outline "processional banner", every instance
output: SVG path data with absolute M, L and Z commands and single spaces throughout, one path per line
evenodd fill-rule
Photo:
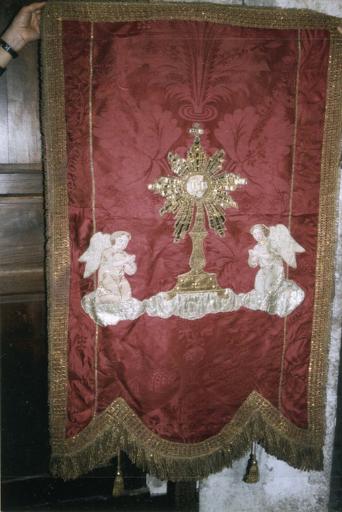
M 337 174 L 341 128 L 341 36 L 336 29 L 339 19 L 308 11 L 234 7 L 195 3 L 48 2 L 44 13 L 42 37 L 43 91 L 43 124 L 45 144 L 48 251 L 50 422 L 53 473 L 71 479 L 111 459 L 122 448 L 136 464 L 163 479 L 201 478 L 228 465 L 246 452 L 252 442 L 259 442 L 268 452 L 300 469 L 321 469 L 328 339 L 334 263 Z

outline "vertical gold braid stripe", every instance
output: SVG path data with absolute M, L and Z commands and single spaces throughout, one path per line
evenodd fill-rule
M 94 168 L 93 147 L 93 51 L 94 29 L 94 25 L 93 21 L 90 25 L 90 31 L 89 54 L 89 100 L 88 104 L 89 112 L 89 160 L 91 179 L 91 188 L 92 192 L 91 201 L 92 211 L 93 233 L 94 235 L 96 232 L 96 189 Z M 96 288 L 96 282 L 95 285 Z
M 96 188 L 94 166 L 93 141 L 93 56 L 94 34 L 94 23 L 91 21 L 90 28 L 89 55 L 89 100 L 88 105 L 89 115 L 89 161 L 91 180 L 91 202 L 92 212 L 93 234 L 96 234 Z M 93 417 L 96 416 L 98 396 L 98 341 L 99 329 L 98 324 L 95 324 L 94 353 L 94 404 Z M 95 273 L 94 278 L 94 289 L 97 289 L 97 277 Z
M 293 195 L 295 176 L 296 164 L 297 134 L 298 124 L 298 112 L 299 90 L 300 69 L 301 61 L 301 31 L 299 28 L 297 31 L 297 66 L 296 73 L 295 96 L 295 116 L 294 127 L 292 156 L 291 177 L 290 190 L 289 205 L 288 224 L 288 228 L 291 232 L 292 213 Z M 289 270 L 287 265 L 287 277 L 288 275 L 288 270 Z
M 292 150 L 292 158 L 291 175 L 290 188 L 289 203 L 288 226 L 289 231 L 291 232 L 292 210 L 294 183 L 296 164 L 297 133 L 298 121 L 298 104 L 299 82 L 301 58 L 301 32 L 299 28 L 297 31 L 297 63 L 296 72 L 295 95 L 294 124 L 294 128 Z M 284 361 L 287 343 L 287 317 L 284 318 L 283 343 L 279 384 L 278 397 L 278 406 L 280 411 L 282 411 L 282 400 L 281 396 L 282 392 L 283 377 L 284 371 Z M 286 273 L 287 279 L 289 274 L 289 266 L 286 264 Z
M 330 308 L 333 278 L 333 261 L 335 246 L 336 191 L 340 136 L 342 129 L 342 44 L 336 28 L 340 23 L 339 19 L 309 11 L 266 8 L 246 8 L 209 4 L 158 4 L 136 3 L 51 1 L 44 10 L 42 33 L 43 97 L 43 125 L 45 146 L 47 217 L 48 225 L 49 351 L 50 428 L 52 448 L 51 468 L 54 474 L 66 478 L 74 478 L 113 457 L 120 446 L 139 466 L 164 479 L 201 478 L 222 468 L 247 451 L 253 439 L 259 441 L 268 452 L 301 469 L 322 469 L 323 420 Z M 247 27 L 292 29 L 323 28 L 331 31 L 331 46 L 325 128 L 322 157 L 320 209 L 319 218 L 319 244 L 317 258 L 317 272 L 309 383 L 309 429 L 298 429 L 264 398 L 254 391 L 220 433 L 200 443 L 186 444 L 166 441 L 149 430 L 122 398 L 117 399 L 102 413 L 96 416 L 82 432 L 73 438 L 65 439 L 67 383 L 67 331 L 70 255 L 68 225 L 66 170 L 66 142 L 64 112 L 64 85 L 60 18 L 96 22 L 101 21 L 138 21 L 158 19 L 201 20 Z
M 46 40 L 42 40 L 42 64 L 45 75 L 43 82 L 43 111 L 42 116 L 44 136 L 44 158 L 45 176 L 44 180 L 47 222 L 47 293 L 48 315 L 49 358 L 49 420 L 52 452 L 60 451 L 64 443 L 65 435 L 67 400 L 67 363 L 70 255 L 69 238 L 68 203 L 67 187 L 66 134 L 64 115 L 65 110 L 64 97 L 64 74 L 62 58 L 62 22 L 60 17 L 53 19 L 48 16 L 45 21 L 45 29 L 48 33 L 52 32 L 56 37 L 46 45 Z

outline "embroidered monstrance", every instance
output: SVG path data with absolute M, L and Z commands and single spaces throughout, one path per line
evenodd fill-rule
M 117 231 L 111 234 L 96 233 L 92 236 L 89 247 L 78 260 L 86 263 L 84 278 L 88 277 L 98 270 L 98 284 L 96 290 L 86 295 L 82 300 L 83 309 L 100 325 L 115 325 L 121 320 L 134 320 L 144 313 L 166 319 L 173 315 L 189 319 L 201 318 L 207 314 L 237 310 L 242 307 L 264 311 L 284 317 L 291 313 L 304 299 L 304 291 L 294 282 L 285 277 L 284 263 L 296 268 L 296 254 L 305 251 L 291 236 L 286 226 L 280 224 L 276 226 L 253 225 L 250 232 L 258 244 L 249 253 L 248 263 L 250 267 L 260 267 L 255 279 L 255 288 L 247 293 L 236 293 L 228 288 L 223 289 L 218 284 L 216 274 L 205 272 L 206 260 L 203 244 L 206 235 L 205 216 L 209 225 L 220 237 L 225 234 L 225 209 L 238 207 L 230 195 L 239 185 L 247 185 L 247 180 L 235 174 L 222 171 L 225 151 L 219 150 L 212 157 L 208 157 L 201 146 L 200 137 L 204 132 L 196 123 L 189 131 L 194 135 L 194 141 L 185 159 L 170 152 L 167 158 L 176 177 L 162 177 L 147 188 L 165 197 L 165 203 L 160 211 L 161 215 L 168 213 L 175 215 L 174 242 L 180 241 L 189 231 L 192 242 L 192 251 L 189 262 L 190 271 L 179 276 L 176 285 L 168 292 L 163 291 L 141 302 L 133 297 L 125 274 L 131 275 L 136 272 L 135 256 L 124 251 L 131 237 L 130 233 Z

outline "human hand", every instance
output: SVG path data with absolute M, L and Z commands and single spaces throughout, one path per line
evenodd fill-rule
M 12 47 L 15 51 L 19 51 L 28 43 L 39 39 L 40 35 L 40 27 L 39 29 L 41 12 L 47 2 L 37 2 L 23 7 L 17 14 L 8 28 L 2 36 L 2 39 Z

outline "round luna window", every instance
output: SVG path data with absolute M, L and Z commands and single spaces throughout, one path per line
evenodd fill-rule
M 192 175 L 186 182 L 186 189 L 189 194 L 194 197 L 199 199 L 203 197 L 208 187 L 208 183 L 204 179 L 203 175 L 197 174 L 199 175 Z

